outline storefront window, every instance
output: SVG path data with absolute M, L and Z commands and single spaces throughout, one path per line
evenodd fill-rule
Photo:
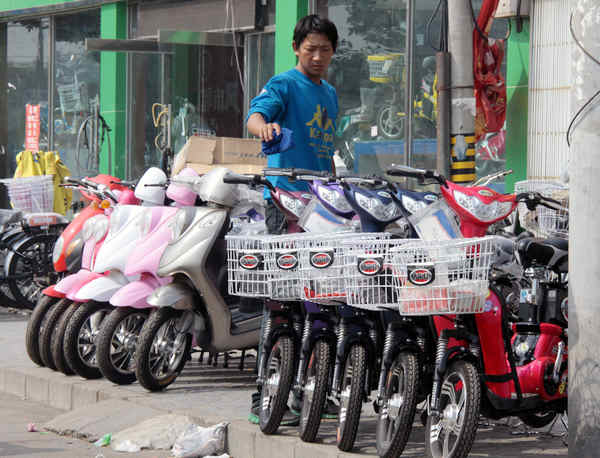
M 100 34 L 100 20 L 99 9 L 71 15 L 55 17 L 55 56 L 54 71 L 55 75 L 54 148 L 59 151 L 63 160 L 75 176 L 92 175 L 98 173 L 98 155 L 93 151 L 92 138 L 92 122 L 90 117 L 98 103 L 99 95 L 100 62 L 98 53 L 85 52 L 85 38 L 98 38 Z M 101 132 L 98 141 L 103 141 Z M 104 138 L 108 142 L 106 134 Z
M 274 75 L 275 33 L 256 33 L 247 35 L 246 39 L 247 51 L 247 61 L 246 102 L 246 112 L 248 111 L 249 103 L 262 89 L 268 81 Z
M 38 130 L 37 125 L 28 137 L 33 140 L 28 146 L 38 145 L 39 149 L 44 150 L 48 149 L 48 65 L 49 61 L 48 50 L 49 20 L 45 18 L 8 22 L 6 32 L 6 63 L 0 62 L 6 69 L 7 93 L 5 100 L 6 105 L 7 119 L 0 122 L 6 122 L 6 153 L 8 157 L 8 170 L 3 171 L 4 176 L 8 176 L 14 173 L 16 166 L 15 158 L 18 153 L 25 149 L 26 133 L 26 111 L 27 105 L 38 107 L 39 113 L 39 135 L 35 135 Z

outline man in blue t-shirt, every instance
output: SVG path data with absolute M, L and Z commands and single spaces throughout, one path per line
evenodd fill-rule
M 298 60 L 296 67 L 271 78 L 259 95 L 252 100 L 247 120 L 248 131 L 265 142 L 273 140 L 274 134 L 279 135 L 283 127 L 292 130 L 294 146 L 280 153 L 276 153 L 268 156 L 268 167 L 291 167 L 308 169 L 318 171 L 334 171 L 333 162 L 335 124 L 338 113 L 338 104 L 336 90 L 322 78 L 326 73 L 337 46 L 338 34 L 335 25 L 327 19 L 314 15 L 309 15 L 299 20 L 295 28 L 292 46 Z M 273 204 L 267 190 L 266 222 L 269 233 L 277 234 L 285 231 L 285 217 Z M 274 186 L 288 190 L 308 190 L 307 184 L 302 182 L 291 182 L 285 177 L 268 177 Z M 252 398 L 252 408 L 249 420 L 254 423 L 258 423 L 260 393 L 253 393 Z M 282 426 L 298 424 L 297 412 L 288 411 L 281 422 Z M 292 405 L 296 410 L 300 406 Z

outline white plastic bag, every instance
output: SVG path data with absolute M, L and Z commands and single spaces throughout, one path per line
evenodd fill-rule
M 171 448 L 178 437 L 190 426 L 194 425 L 192 419 L 187 416 L 168 414 L 151 418 L 136 425 L 112 435 L 110 445 L 113 450 L 125 452 L 137 452 L 143 449 L 161 449 L 166 450 Z
M 186 428 L 175 441 L 171 451 L 174 456 L 179 458 L 198 457 L 205 457 L 211 455 L 215 455 L 224 452 L 225 444 L 225 436 L 228 423 L 224 422 L 210 427 L 203 427 L 195 425 L 191 425 Z

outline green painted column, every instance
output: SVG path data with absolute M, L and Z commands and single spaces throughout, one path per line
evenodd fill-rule
M 514 182 L 527 179 L 527 141 L 528 107 L 529 54 L 530 32 L 530 24 L 529 19 L 523 19 L 523 26 L 522 31 L 518 33 L 515 19 L 511 19 L 511 33 L 508 40 L 507 69 L 506 87 L 507 91 L 506 123 L 507 127 L 506 138 L 506 169 L 513 169 L 514 173 L 506 177 L 506 192 L 512 192 L 514 188 Z
M 112 155 L 110 159 L 110 171 L 109 166 L 108 147 L 106 141 L 103 146 L 100 157 L 100 173 L 109 173 L 120 178 L 125 178 L 126 158 L 127 150 L 126 125 L 126 53 L 102 52 L 100 64 L 100 112 L 112 130 L 110 134 Z M 102 6 L 101 13 L 100 34 L 102 39 L 127 39 L 127 6 L 126 1 Z
M 297 61 L 292 46 L 294 29 L 298 20 L 308 14 L 308 0 L 276 0 L 276 21 L 275 44 L 275 75 L 295 67 Z

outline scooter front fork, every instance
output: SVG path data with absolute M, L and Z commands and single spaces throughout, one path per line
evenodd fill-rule
M 383 351 L 381 368 L 379 376 L 378 386 L 377 404 L 380 408 L 383 404 L 383 400 L 385 393 L 385 385 L 387 374 L 392 364 L 391 355 L 392 350 L 396 342 L 396 334 L 391 323 L 389 323 L 386 330 Z

